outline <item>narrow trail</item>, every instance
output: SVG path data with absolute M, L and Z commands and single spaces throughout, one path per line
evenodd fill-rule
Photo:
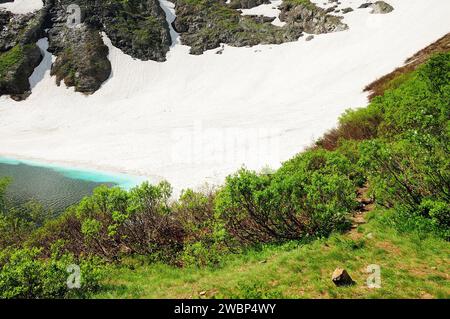
M 351 218 L 352 224 L 351 229 L 348 233 L 348 236 L 352 239 L 357 239 L 362 238 L 363 234 L 358 232 L 358 227 L 366 223 L 365 217 L 369 211 L 373 211 L 375 207 L 374 200 L 368 196 L 368 185 L 366 185 L 357 190 L 357 200 L 360 204 L 357 210 L 353 212 Z

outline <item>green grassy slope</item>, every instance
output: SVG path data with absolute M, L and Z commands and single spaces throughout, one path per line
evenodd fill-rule
M 319 240 L 303 245 L 293 242 L 280 246 L 268 246 L 258 251 L 253 250 L 237 256 L 232 256 L 218 269 L 178 268 L 160 264 L 141 265 L 137 260 L 130 260 L 126 266 L 113 267 L 105 282 L 105 289 L 94 297 L 101 298 L 450 298 L 450 245 L 444 240 L 432 237 L 423 238 L 417 233 L 399 233 L 387 224 L 386 212 L 374 211 L 368 217 L 368 223 L 358 227 L 358 234 L 336 234 L 327 239 Z M 336 267 L 346 268 L 356 283 L 353 287 L 336 287 L 331 280 L 331 275 Z M 369 264 L 381 265 L 381 289 L 368 288 L 366 282 L 369 275 L 365 270 Z

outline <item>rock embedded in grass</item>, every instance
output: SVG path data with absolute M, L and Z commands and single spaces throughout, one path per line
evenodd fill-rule
M 336 268 L 332 275 L 332 280 L 335 285 L 339 287 L 342 286 L 350 286 L 355 284 L 355 283 L 350 276 L 346 270 L 341 268 Z

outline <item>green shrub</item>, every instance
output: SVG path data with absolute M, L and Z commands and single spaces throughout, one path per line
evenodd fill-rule
M 163 259 L 171 263 L 182 249 L 183 237 L 183 230 L 179 222 L 174 218 L 169 203 L 172 190 L 167 181 L 156 185 L 145 183 L 128 191 L 116 187 L 110 188 L 103 186 L 94 190 L 93 195 L 85 198 L 77 205 L 71 208 L 55 221 L 51 221 L 35 234 L 29 244 L 45 247 L 47 256 L 51 243 L 62 238 L 65 243 L 64 249 L 78 256 L 82 254 L 100 256 L 110 261 L 120 259 L 121 255 L 128 254 L 155 255 L 155 259 Z
M 5 192 L 11 180 L 7 178 L 1 178 L 0 183 L 0 250 L 9 246 L 15 245 L 17 246 L 22 244 L 32 233 L 34 231 L 43 225 L 47 220 L 51 218 L 51 214 L 39 203 L 35 201 L 31 201 L 19 206 L 14 206 L 6 200 Z
M 348 110 L 340 117 L 338 127 L 330 130 L 316 142 L 316 145 L 330 151 L 336 150 L 341 144 L 352 140 L 357 141 L 371 139 L 377 136 L 378 127 L 382 120 L 382 114 L 380 109 L 374 105 L 370 105 L 367 107 L 354 110 Z
M 41 250 L 36 248 L 28 249 L 10 249 L 0 252 L 0 298 L 81 298 L 86 297 L 100 288 L 100 281 L 102 277 L 102 269 L 98 261 L 93 259 L 82 259 L 76 260 L 73 255 L 53 253 L 50 259 L 40 259 L 39 256 Z M 71 265 L 77 265 L 80 269 L 80 288 L 69 288 L 68 282 L 71 274 L 67 267 Z
M 386 91 L 384 96 L 375 98 L 373 104 L 383 112 L 383 122 L 380 128 L 380 135 L 392 139 L 406 132 L 413 132 L 432 135 L 439 139 L 444 139 L 448 141 L 449 136 L 450 102 L 450 53 L 435 56 L 428 62 L 417 70 L 411 77 L 396 89 Z
M 211 191 L 203 193 L 188 189 L 183 191 L 178 201 L 173 205 L 174 215 L 176 219 L 180 222 L 184 232 L 183 251 L 181 255 L 181 261 L 183 265 L 190 266 L 207 266 L 218 265 L 225 254 L 229 251 L 229 243 L 230 239 L 224 227 L 223 222 L 215 212 L 214 207 L 215 194 Z
M 0 213 L 4 213 L 6 210 L 6 200 L 5 198 L 6 190 L 11 181 L 7 178 L 0 178 Z
M 393 208 L 398 212 L 400 220 L 411 219 L 406 223 L 401 220 L 402 228 L 408 228 L 415 224 L 420 228 L 439 229 L 439 233 L 448 237 L 450 220 L 448 204 L 450 200 L 450 152 L 449 148 L 450 126 L 450 53 L 435 56 L 398 87 L 387 91 L 384 96 L 378 97 L 372 102 L 383 111 L 383 120 L 379 130 L 380 138 L 362 143 L 360 149 L 360 164 L 367 174 L 373 192 L 379 204 Z
M 272 175 L 259 174 L 243 169 L 236 174 L 227 178 L 226 183 L 219 193 L 216 207 L 226 224 L 227 230 L 241 242 L 247 244 L 295 240 L 310 236 L 324 236 L 335 230 L 341 230 L 348 226 L 347 215 L 355 206 L 355 183 L 349 178 L 353 167 L 347 158 L 335 152 L 328 152 L 324 150 L 317 150 L 303 153 L 284 164 L 282 168 Z

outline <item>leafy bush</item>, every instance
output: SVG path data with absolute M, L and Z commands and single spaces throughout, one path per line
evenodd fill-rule
M 194 191 L 189 189 L 183 191 L 178 202 L 174 203 L 173 209 L 175 218 L 181 223 L 184 233 L 183 251 L 181 257 L 181 261 L 183 265 L 205 266 L 212 265 L 217 265 L 221 260 L 222 256 L 228 252 L 230 247 L 227 244 L 230 240 L 227 234 L 222 221 L 214 210 L 214 205 L 215 195 L 213 191 L 209 191 L 204 193 Z
M 226 224 L 227 230 L 243 244 L 252 244 L 264 242 L 283 241 L 300 239 L 306 236 L 324 236 L 335 230 L 341 230 L 348 226 L 347 215 L 355 206 L 355 184 L 350 180 L 351 164 L 347 158 L 335 152 L 329 152 L 322 150 L 304 152 L 283 165 L 281 169 L 272 175 L 263 175 L 243 169 L 236 174 L 227 178 L 226 184 L 219 193 L 216 207 Z
M 84 254 L 100 256 L 108 260 L 118 260 L 122 254 L 154 255 L 158 260 L 173 261 L 178 252 L 182 250 L 183 230 L 179 223 L 174 217 L 169 205 L 169 199 L 172 191 L 170 186 L 166 181 L 154 186 L 148 183 L 144 183 L 128 192 L 117 187 L 113 188 L 101 187 L 94 190 L 93 195 L 85 198 L 76 206 L 71 208 L 57 220 L 50 222 L 35 234 L 30 242 L 34 245 L 46 248 L 47 254 L 52 243 L 62 238 L 65 243 L 64 249 L 78 255 Z
M 316 142 L 316 145 L 330 151 L 336 150 L 343 141 L 355 140 L 357 141 L 370 139 L 376 137 L 378 128 L 382 120 L 382 114 L 379 108 L 375 106 L 368 106 L 370 107 L 353 110 L 348 110 L 340 117 L 338 127 L 330 130 Z
M 429 134 L 439 139 L 448 141 L 449 136 L 450 102 L 450 53 L 445 54 L 440 54 L 430 59 L 430 61 L 416 71 L 410 79 L 406 81 L 396 89 L 385 92 L 384 96 L 375 98 L 373 104 L 383 112 L 383 123 L 380 129 L 380 135 L 392 139 L 399 138 L 400 134 L 411 132 L 419 134 Z
M 98 261 L 93 259 L 81 259 L 77 260 L 71 255 L 54 252 L 50 258 L 45 260 L 39 258 L 40 249 L 36 248 L 29 249 L 26 248 L 22 249 L 9 249 L 0 252 L 0 298 L 82 298 L 88 296 L 99 289 L 102 276 L 102 272 L 101 267 Z M 70 289 L 68 283 L 70 272 L 68 272 L 68 265 L 76 264 L 80 269 L 80 287 Z
M 0 213 L 4 213 L 6 210 L 6 203 L 5 196 L 6 190 L 10 182 L 11 181 L 7 178 L 0 178 Z
M 1 178 L 0 183 L 0 250 L 9 246 L 15 245 L 19 245 L 29 237 L 31 233 L 43 225 L 52 215 L 39 203 L 35 201 L 31 201 L 19 206 L 14 206 L 6 200 L 6 191 L 11 179 L 6 178 Z

